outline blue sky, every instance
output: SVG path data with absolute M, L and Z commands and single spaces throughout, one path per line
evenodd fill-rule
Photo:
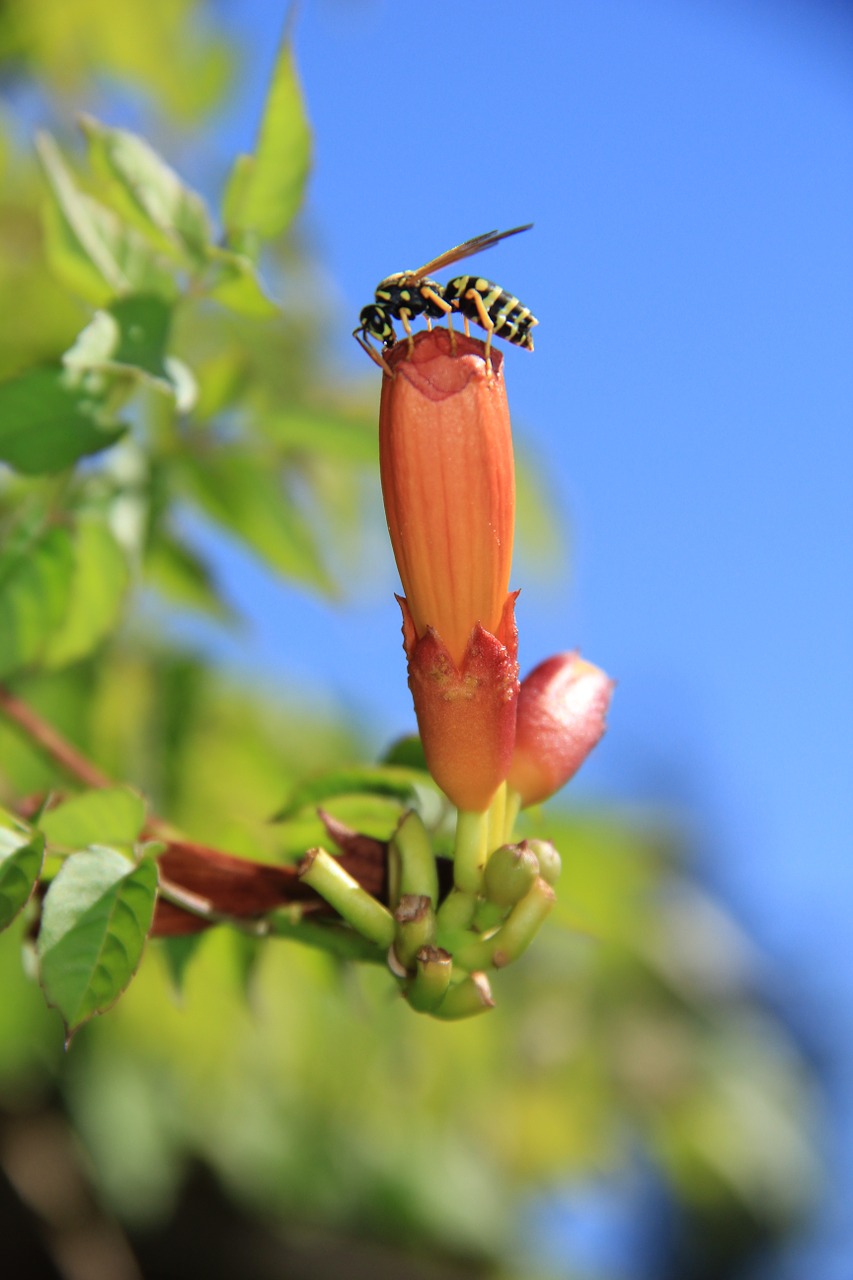
M 536 228 L 481 258 L 483 269 L 521 297 L 540 319 L 535 354 L 507 351 L 506 375 L 518 438 L 539 460 L 572 548 L 566 564 L 551 581 L 519 579 L 523 666 L 576 644 L 620 680 L 608 736 L 574 790 L 580 798 L 665 806 L 678 812 L 696 838 L 696 861 L 770 950 L 814 1037 L 828 1048 L 840 1106 L 836 1156 L 853 1165 L 853 970 L 847 954 L 851 906 L 853 550 L 853 9 L 821 0 L 566 0 L 541 4 L 317 0 L 300 6 L 295 41 L 318 147 L 304 227 L 317 245 L 341 307 L 331 357 L 346 373 L 377 379 L 348 335 L 378 279 L 484 230 L 534 220 Z M 385 588 L 344 611 L 292 596 L 243 564 L 224 565 L 230 591 L 256 621 L 243 661 L 328 688 L 368 723 L 377 742 L 411 725 L 393 591 L 396 581 L 389 552 Z M 283 11 L 280 3 L 248 0 L 220 8 L 249 52 L 252 78 L 218 142 L 226 152 L 250 148 Z M 830 1251 L 817 1270 L 832 1276 Z
M 844 927 L 849 886 L 851 669 L 853 525 L 853 237 L 853 94 L 849 74 L 853 11 L 827 2 L 577 0 L 520 7 L 506 2 L 419 5 L 318 0 L 300 11 L 295 40 L 318 147 L 304 226 L 319 248 L 341 308 L 332 357 L 342 370 L 377 380 L 348 333 L 379 278 L 481 231 L 534 220 L 534 230 L 489 252 L 482 266 L 530 305 L 540 319 L 535 352 L 506 351 L 506 374 L 518 439 L 539 460 L 572 550 L 551 581 L 518 579 L 524 665 L 575 644 L 620 680 L 611 732 L 577 790 L 629 800 L 666 800 L 702 817 L 730 889 L 793 962 L 820 913 L 823 929 Z M 280 616 L 293 616 L 289 594 L 235 571 L 229 586 L 256 619 L 253 658 L 331 687 L 384 737 L 410 720 L 387 553 L 387 586 L 343 611 L 298 598 L 302 631 L 282 654 Z M 218 145 L 250 147 L 281 16 L 281 4 L 247 0 L 229 17 L 251 53 L 252 81 Z M 344 643 L 359 659 L 340 663 Z

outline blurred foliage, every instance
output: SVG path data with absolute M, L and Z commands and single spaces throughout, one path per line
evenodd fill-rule
M 550 816 L 534 825 L 556 839 L 568 864 L 556 916 L 523 963 L 501 975 L 500 1006 L 486 1019 L 452 1027 L 413 1017 L 379 970 L 346 967 L 292 942 L 255 942 L 221 929 L 191 941 L 178 997 L 169 942 L 156 942 L 132 987 L 107 1018 L 88 1025 L 65 1056 L 61 1029 L 19 970 L 19 936 L 4 934 L 0 952 L 5 997 L 0 1007 L 0 1093 L 7 1107 L 25 1114 L 58 1088 L 92 1161 L 98 1194 L 122 1220 L 141 1230 L 170 1211 L 192 1159 L 201 1159 L 237 1202 L 274 1219 L 381 1237 L 480 1261 L 514 1255 L 515 1209 L 537 1188 L 618 1168 L 642 1142 L 710 1234 L 724 1237 L 736 1222 L 748 1236 L 782 1230 L 806 1206 L 814 1178 L 804 1068 L 782 1030 L 755 1002 L 756 961 L 734 924 L 680 872 L 671 837 L 653 824 L 617 815 Z M 291 782 L 354 759 L 359 743 L 345 728 L 229 686 L 188 656 L 116 649 L 107 661 L 27 683 L 26 695 L 120 776 L 134 776 L 187 829 L 241 851 L 287 852 L 288 829 L 262 824 Z M 45 785 L 51 771 L 5 728 L 0 733 L 4 772 L 22 790 Z M 181 689 L 180 714 L 171 715 L 166 691 Z
M 66 145 L 68 118 L 117 83 L 134 85 L 183 126 L 221 100 L 234 59 L 205 6 L 192 0 L 5 0 L 0 6 L 0 71 L 11 94 L 25 86 L 54 125 L 30 152 L 7 129 L 0 137 L 0 307 L 13 320 L 0 337 L 0 506 L 0 671 L 15 689 L 114 778 L 129 781 L 191 838 L 258 859 L 289 860 L 317 836 L 316 818 L 303 807 L 275 826 L 267 819 L 321 774 L 365 766 L 358 730 L 289 692 L 232 687 L 222 674 L 158 636 L 150 606 L 198 611 L 226 626 L 234 619 L 217 589 L 216 563 L 190 531 L 199 525 L 239 541 L 290 583 L 338 597 L 356 573 L 375 513 L 375 430 L 359 394 L 323 368 L 323 313 L 304 248 L 291 224 L 305 181 L 311 146 L 289 44 L 284 45 L 255 157 L 237 159 L 217 216 L 139 136 L 84 118 L 85 153 Z M 8 1135 L 56 1103 L 84 1147 L 97 1203 L 135 1233 L 151 1231 L 171 1213 L 191 1172 L 202 1165 L 241 1212 L 300 1231 L 379 1239 L 404 1252 L 387 1274 L 532 1276 L 518 1238 L 518 1211 L 538 1189 L 619 1169 L 642 1144 L 697 1224 L 701 1250 L 727 1261 L 801 1217 L 814 1185 L 808 1086 L 794 1046 L 756 997 L 758 965 L 733 924 L 687 877 L 669 830 L 637 815 L 550 813 L 529 826 L 559 844 L 567 868 L 556 914 L 530 955 L 503 976 L 500 1006 L 489 1018 L 452 1027 L 413 1017 L 382 974 L 285 941 L 258 942 L 230 930 L 150 944 L 145 965 L 116 1009 L 83 1029 L 66 1055 L 61 1026 L 19 964 L 28 947 L 26 911 L 0 940 L 0 1104 L 14 1120 L 0 1126 L 0 1160 L 16 1176 Z M 7 804 L 66 785 L 54 767 L 14 729 L 0 721 L 0 801 Z M 17 910 L 38 873 L 42 849 L 21 834 L 0 847 L 0 909 Z M 328 800 L 336 815 L 382 837 L 398 813 L 393 795 Z M 540 524 L 531 545 L 549 549 L 549 529 Z M 298 311 L 271 299 L 299 295 Z
M 41 86 L 64 102 L 72 95 L 90 92 L 93 77 L 106 82 L 123 81 L 143 90 L 179 119 L 192 118 L 213 107 L 221 98 L 232 72 L 232 56 L 225 41 L 212 39 L 200 0 L 147 0 L 143 6 L 132 0 L 77 0 L 58 4 L 53 0 L 4 0 L 0 8 L 0 64 L 6 78 L 37 77 Z M 168 55 L 178 48 L 180 61 Z

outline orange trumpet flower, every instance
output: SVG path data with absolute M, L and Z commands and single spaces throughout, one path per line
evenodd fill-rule
M 515 487 L 511 429 L 500 354 L 493 351 L 487 367 L 482 342 L 455 334 L 455 350 L 445 329 L 417 333 L 410 353 L 408 343 L 400 343 L 387 358 L 393 374 L 383 376 L 380 409 L 380 463 L 383 495 L 390 536 L 405 595 L 400 599 L 410 684 L 427 762 L 434 778 L 458 809 L 483 812 L 508 773 L 514 741 L 518 678 L 514 596 L 508 592 L 514 529 Z

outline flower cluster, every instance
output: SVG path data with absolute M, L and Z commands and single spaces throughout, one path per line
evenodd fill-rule
M 519 682 L 514 593 L 510 591 L 515 505 L 514 464 L 510 421 L 500 353 L 485 354 L 483 342 L 435 328 L 398 345 L 388 356 L 381 392 L 379 429 L 382 490 L 391 541 L 404 592 L 399 598 L 410 685 L 427 767 L 457 811 L 452 889 L 440 899 L 435 857 L 427 831 L 416 814 L 407 813 L 389 847 L 397 878 L 391 909 L 380 917 L 359 897 L 353 898 L 333 867 L 314 861 L 306 873 L 342 914 L 389 949 L 389 962 L 412 1006 L 442 1017 L 462 1017 L 492 1006 L 486 971 L 511 963 L 529 943 L 552 906 L 561 859 L 548 841 L 512 841 L 519 810 L 550 797 L 574 774 L 603 734 L 613 682 L 600 670 L 571 651 L 550 657 Z

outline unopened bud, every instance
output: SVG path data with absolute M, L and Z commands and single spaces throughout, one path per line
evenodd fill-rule
M 538 864 L 539 874 L 551 887 L 556 886 L 561 874 L 562 865 L 560 856 L 554 844 L 547 840 L 534 838 L 523 842 L 535 857 Z
M 493 902 L 501 906 L 512 906 L 526 895 L 539 871 L 537 859 L 527 846 L 527 842 L 502 846 L 493 852 L 486 866 L 484 877 L 484 886 L 487 897 Z
M 522 682 L 519 696 L 514 754 L 507 781 L 509 787 L 519 795 L 523 807 L 543 801 L 556 792 L 575 773 L 604 733 L 613 684 L 603 671 L 582 659 L 577 653 L 563 653 L 549 658 L 532 671 Z

